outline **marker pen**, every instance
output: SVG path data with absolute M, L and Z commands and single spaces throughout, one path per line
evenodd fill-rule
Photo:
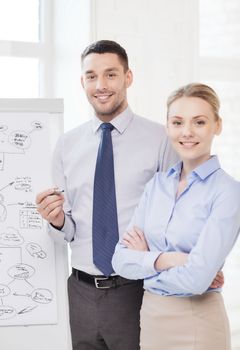
M 62 190 L 58 189 L 55 189 L 53 193 L 50 195 L 59 195 L 64 192 L 63 188 Z

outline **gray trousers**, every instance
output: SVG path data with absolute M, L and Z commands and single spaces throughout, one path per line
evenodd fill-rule
M 70 323 L 72 338 L 73 350 L 139 350 L 140 324 L 140 311 L 143 293 L 142 281 L 136 281 L 132 283 L 115 288 L 105 289 L 98 289 L 94 286 L 82 281 L 78 281 L 72 274 L 68 280 L 69 309 L 70 315 Z

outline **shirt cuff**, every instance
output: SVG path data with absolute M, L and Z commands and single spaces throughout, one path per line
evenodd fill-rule
M 64 238 L 67 242 L 71 242 L 73 239 L 75 231 L 75 226 L 72 220 L 69 216 L 65 214 L 64 226 L 62 227 L 61 232 L 65 233 L 64 234 Z
M 50 236 L 54 241 L 54 242 L 62 244 L 65 244 L 66 243 L 64 239 L 64 233 L 60 230 L 59 230 L 49 223 L 48 224 L 48 232 Z
M 147 275 L 152 276 L 159 272 L 155 270 L 155 262 L 158 257 L 162 252 L 158 251 L 150 251 L 146 254 L 144 254 L 143 263 L 144 268 L 147 274 Z

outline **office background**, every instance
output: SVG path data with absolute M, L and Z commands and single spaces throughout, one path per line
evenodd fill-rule
M 222 101 L 221 113 L 223 120 L 223 133 L 214 144 L 214 150 L 220 157 L 223 168 L 240 180 L 240 124 L 239 120 L 240 102 L 240 2 L 236 0 L 70 0 L 0 0 L 0 98 L 57 97 L 65 98 L 65 131 L 89 119 L 91 111 L 80 85 L 80 53 L 90 42 L 101 39 L 114 39 L 126 48 L 134 77 L 134 83 L 129 91 L 129 102 L 134 111 L 151 119 L 164 123 L 166 98 L 172 90 L 184 84 L 195 81 L 200 81 L 211 85 L 218 93 Z M 240 349 L 240 256 L 240 244 L 238 243 L 231 255 L 224 269 L 226 282 L 223 290 L 231 322 L 233 350 Z

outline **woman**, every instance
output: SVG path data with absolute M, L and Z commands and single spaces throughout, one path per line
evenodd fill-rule
M 145 290 L 141 312 L 141 350 L 181 350 L 230 350 L 230 335 L 228 321 L 220 289 L 210 285 L 216 274 L 222 267 L 226 257 L 232 248 L 237 238 L 240 226 L 240 184 L 222 170 L 216 156 L 211 156 L 211 146 L 214 136 L 221 133 L 221 119 L 219 115 L 219 101 L 215 92 L 208 86 L 201 84 L 190 84 L 175 91 L 168 99 L 167 126 L 168 134 L 174 148 L 182 160 L 165 173 L 157 173 L 147 185 L 127 231 L 118 244 L 113 259 L 113 266 L 117 274 L 132 279 L 144 279 Z

